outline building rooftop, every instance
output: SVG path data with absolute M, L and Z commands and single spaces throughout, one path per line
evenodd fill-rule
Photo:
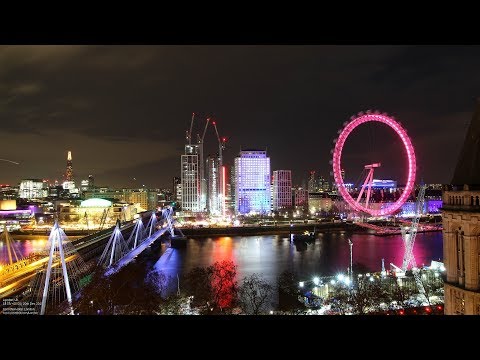
M 480 97 L 477 100 L 476 108 L 466 135 L 464 142 L 455 170 L 451 185 L 463 186 L 464 184 L 471 185 L 480 185 Z

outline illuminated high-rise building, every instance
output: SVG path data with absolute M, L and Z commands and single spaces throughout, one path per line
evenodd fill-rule
M 67 163 L 65 176 L 65 180 L 68 181 L 74 181 L 73 170 L 72 160 L 72 156 L 71 151 L 68 151 L 67 158 Z
M 202 211 L 200 202 L 201 186 L 199 168 L 200 163 L 199 152 L 199 145 L 185 145 L 185 154 L 181 156 L 181 187 L 182 209 L 183 211 L 198 212 Z
M 270 176 L 270 159 L 267 155 L 266 151 L 256 150 L 243 150 L 235 160 L 235 212 L 239 214 L 259 213 L 264 214 L 269 213 L 271 204 L 270 197 L 271 189 Z
M 175 202 L 175 206 L 178 208 L 180 208 L 181 204 L 181 178 L 179 177 L 173 177 L 173 185 L 172 190 L 173 198 L 173 202 Z
M 94 179 L 93 175 L 90 174 L 88 177 L 88 186 L 89 190 L 92 190 L 93 189 L 95 185 L 94 184 Z
M 277 170 L 273 172 L 273 210 L 276 211 L 288 209 L 292 207 L 292 185 L 291 170 Z
M 221 177 L 220 160 L 218 155 L 209 155 L 206 160 L 207 184 L 207 209 L 210 214 L 215 215 L 220 215 L 222 211 L 220 199 L 221 200 L 222 193 L 220 177 Z
M 446 279 L 444 287 L 445 314 L 450 315 L 458 314 L 473 315 L 480 315 L 480 181 L 480 98 L 477 103 L 477 107 L 467 133 L 461 153 L 450 186 L 446 187 L 443 193 L 442 219 L 443 225 L 443 254 L 446 271 Z
M 316 172 L 312 170 L 309 174 L 308 185 L 308 191 L 309 193 L 318 191 L 318 185 L 315 173 Z

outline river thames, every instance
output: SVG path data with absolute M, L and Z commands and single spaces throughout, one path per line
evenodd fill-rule
M 156 270 L 164 272 L 167 276 L 180 277 L 196 266 L 208 266 L 217 261 L 230 260 L 237 265 L 237 272 L 239 280 L 248 275 L 255 273 L 263 275 L 270 283 L 275 283 L 278 275 L 285 270 L 294 271 L 302 278 L 309 279 L 313 276 L 325 276 L 334 275 L 340 272 L 346 273 L 350 263 L 350 254 L 348 239 L 353 242 L 353 263 L 360 263 L 364 265 L 371 271 L 380 271 L 382 257 L 388 270 L 390 262 L 401 267 L 404 249 L 401 235 L 379 236 L 368 234 L 353 234 L 346 231 L 332 231 L 318 234 L 314 243 L 302 248 L 298 248 L 290 241 L 288 236 L 273 235 L 218 237 L 189 239 L 186 248 L 180 249 L 173 249 L 164 243 L 148 264 Z M 442 231 L 417 234 L 414 251 L 415 258 L 418 265 L 430 265 L 431 260 L 442 261 L 443 256 Z
M 288 235 L 237 236 L 227 237 L 223 236 L 189 239 L 186 248 L 173 249 L 166 243 L 148 250 L 145 256 L 145 265 L 150 269 L 164 272 L 167 276 L 180 277 L 187 272 L 197 266 L 201 267 L 211 265 L 217 261 L 230 260 L 237 265 L 238 280 L 253 273 L 261 274 L 270 282 L 275 283 L 278 275 L 285 270 L 294 271 L 302 278 L 308 279 L 314 276 L 328 276 L 342 272 L 346 273 L 350 260 L 348 238 L 353 242 L 353 263 L 361 263 L 371 271 L 380 271 L 382 257 L 385 261 L 385 266 L 388 270 L 390 263 L 401 266 L 404 249 L 401 235 L 380 236 L 364 233 L 359 234 L 346 231 L 332 231 L 317 234 L 315 242 L 301 249 L 290 241 Z M 442 261 L 443 254 L 442 231 L 417 234 L 414 251 L 415 258 L 418 265 L 429 265 L 432 260 Z M 23 256 L 42 250 L 46 246 L 47 240 L 16 240 L 16 247 Z M 5 244 L 0 243 L 0 253 L 2 262 L 6 262 L 8 258 Z

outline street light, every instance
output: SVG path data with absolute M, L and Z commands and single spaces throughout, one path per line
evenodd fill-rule
M 318 277 L 314 277 L 313 280 L 313 281 L 315 285 L 319 285 L 320 279 Z
M 353 263 L 353 258 L 352 254 L 353 242 L 349 239 L 348 239 L 350 247 L 350 279 L 352 279 L 353 273 L 353 267 L 352 269 Z

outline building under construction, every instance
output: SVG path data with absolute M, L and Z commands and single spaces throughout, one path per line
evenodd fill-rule
M 226 138 L 220 138 L 215 120 L 211 122 L 210 118 L 206 118 L 206 123 L 201 136 L 197 133 L 197 142 L 192 144 L 192 132 L 196 114 L 192 114 L 190 127 L 186 134 L 187 143 L 185 146 L 185 153 L 181 155 L 181 198 L 178 199 L 181 204 L 182 211 L 196 213 L 203 212 L 207 212 L 214 215 L 222 215 L 225 211 L 225 184 L 222 152 L 225 147 Z M 214 156 L 208 156 L 208 175 L 205 170 L 204 149 L 204 141 L 207 129 L 210 121 L 214 127 L 218 143 L 218 153 Z

